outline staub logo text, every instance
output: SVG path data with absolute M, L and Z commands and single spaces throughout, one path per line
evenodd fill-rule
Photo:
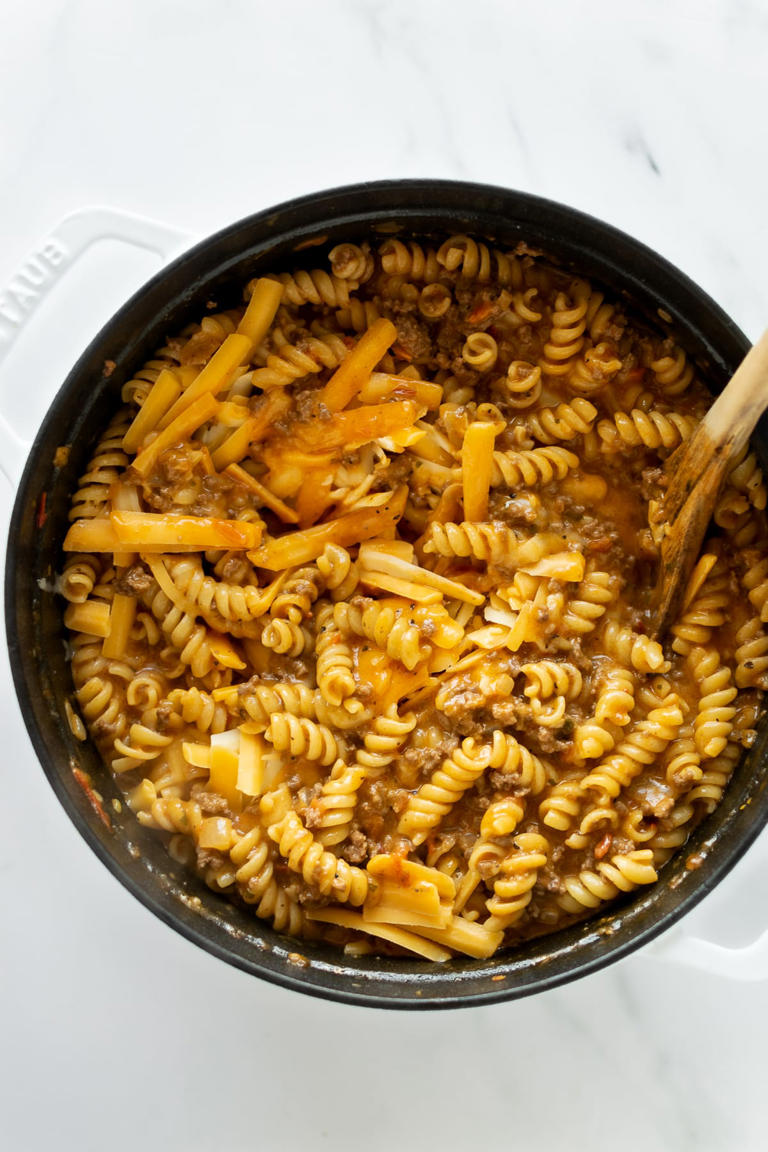
M 7 342 L 12 336 L 14 331 L 21 327 L 40 299 L 57 276 L 67 256 L 67 249 L 56 238 L 49 238 L 31 255 L 17 271 L 8 285 L 0 295 L 0 342 Z

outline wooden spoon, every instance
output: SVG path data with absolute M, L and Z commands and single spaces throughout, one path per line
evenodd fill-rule
M 768 330 L 748 353 L 691 438 L 672 455 L 666 466 L 671 479 L 661 507 L 666 530 L 661 543 L 661 562 L 658 582 L 651 610 L 650 634 L 660 639 L 678 614 L 690 574 L 697 558 L 709 523 L 732 462 L 747 442 L 759 418 L 768 405 Z

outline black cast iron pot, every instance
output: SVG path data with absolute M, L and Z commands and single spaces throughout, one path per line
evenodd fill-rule
M 626 300 L 631 309 L 676 336 L 713 392 L 723 387 L 749 346 L 746 338 L 706 294 L 659 256 L 618 230 L 557 203 L 489 186 L 433 180 L 410 180 L 355 185 L 301 198 L 238 222 L 191 249 L 145 285 L 99 333 L 64 382 L 35 440 L 21 480 L 11 522 L 6 565 L 6 620 L 11 664 L 23 716 L 45 773 L 72 821 L 102 861 L 133 894 L 170 926 L 230 964 L 286 987 L 335 1000 L 380 1007 L 437 1008 L 489 1003 L 537 992 L 590 973 L 650 941 L 701 900 L 740 858 L 768 820 L 766 728 L 736 771 L 720 806 L 694 833 L 686 848 L 662 869 L 658 884 L 630 895 L 595 919 L 531 942 L 485 962 L 457 959 L 445 965 L 371 957 L 347 958 L 320 945 L 290 940 L 215 894 L 173 862 L 156 835 L 142 828 L 124 804 L 118 815 L 110 802 L 120 796 L 92 745 L 73 739 L 63 707 L 73 688 L 64 652 L 63 602 L 49 591 L 59 568 L 69 500 L 96 440 L 118 403 L 121 385 L 169 334 L 204 313 L 211 298 L 221 307 L 239 299 L 243 284 L 258 273 L 307 262 L 307 244 L 383 239 L 397 225 L 405 233 L 472 233 L 511 248 L 521 240 Z M 57 446 L 72 445 L 67 463 L 54 466 Z M 88 777 L 104 801 L 100 805 L 87 784 Z M 700 864 L 694 871 L 685 865 L 693 853 Z M 104 374 L 105 360 L 115 362 L 110 376 Z

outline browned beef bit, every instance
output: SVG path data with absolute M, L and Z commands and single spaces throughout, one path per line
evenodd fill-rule
M 164 700 L 159 704 L 155 710 L 155 724 L 158 732 L 163 733 L 168 729 L 170 720 L 174 713 L 174 708 L 172 703 L 168 700 Z
M 207 791 L 203 788 L 192 788 L 193 797 L 197 802 L 202 812 L 207 815 L 219 815 L 226 814 L 229 810 L 226 799 L 222 796 Z
M 353 827 L 349 835 L 343 844 L 339 846 L 339 854 L 350 863 L 355 864 L 361 863 L 381 850 L 380 844 L 368 837 L 357 827 Z
M 153 576 L 143 562 L 139 562 L 126 569 L 115 581 L 115 592 L 124 595 L 140 596 L 149 591 L 153 583 Z
M 449 753 L 445 753 L 441 748 L 415 747 L 409 747 L 402 754 L 402 759 L 409 765 L 429 775 L 440 765 Z
M 158 461 L 158 475 L 167 485 L 175 486 L 187 479 L 192 475 L 195 465 L 195 460 L 192 456 L 192 451 L 190 447 L 179 446 L 167 449 L 160 454 Z
M 317 387 L 303 387 L 301 391 L 294 394 L 292 419 L 300 421 L 307 421 L 311 419 L 330 420 L 331 413 L 325 404 L 318 402 Z
M 402 357 L 410 362 L 423 363 L 430 359 L 432 352 L 432 341 L 425 324 L 418 320 L 411 314 L 397 315 L 395 322 L 398 334 L 392 350 L 397 358 L 402 353 Z

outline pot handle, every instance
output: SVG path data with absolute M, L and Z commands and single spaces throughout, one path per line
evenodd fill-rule
M 768 859 L 768 833 L 759 835 L 727 877 L 722 878 L 700 906 L 647 946 L 639 955 L 650 959 L 687 967 L 712 975 L 745 982 L 754 982 L 768 979 L 768 932 L 765 915 L 754 899 L 754 893 L 760 890 Z
M 98 241 L 114 240 L 155 253 L 166 262 L 189 246 L 192 237 L 164 223 L 114 208 L 94 207 L 80 210 L 66 216 L 32 251 L 18 268 L 0 294 L 0 376 L 5 361 L 21 334 L 32 321 L 36 310 L 77 261 Z M 5 413 L 0 410 L 0 470 L 15 489 L 32 443 L 15 429 Z M 53 395 L 43 395 L 39 413 L 41 419 Z
M 744 982 L 756 982 L 768 979 L 768 929 L 754 941 L 743 947 L 728 947 L 700 937 L 688 934 L 676 926 L 646 948 L 645 954 L 651 958 L 695 969 L 708 974 Z

